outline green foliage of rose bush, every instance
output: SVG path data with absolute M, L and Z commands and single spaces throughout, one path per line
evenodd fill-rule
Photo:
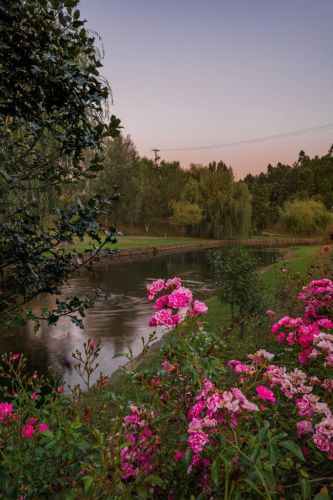
M 164 327 L 172 329 L 169 341 L 158 351 L 155 364 L 125 371 L 120 379 L 123 384 L 115 391 L 102 379 L 85 395 L 78 387 L 73 388 L 71 397 L 65 396 L 63 385 L 25 374 L 23 357 L 11 354 L 2 358 L 2 375 L 7 387 L 0 409 L 0 434 L 1 446 L 0 491 L 4 498 L 157 498 L 236 499 L 325 498 L 333 481 L 333 420 L 332 413 L 333 317 L 332 313 L 333 285 L 330 279 L 314 280 L 300 291 L 299 302 L 304 306 L 300 317 L 285 316 L 273 324 L 272 335 L 277 341 L 272 353 L 262 349 L 241 360 L 225 360 L 225 342 L 208 331 L 203 318 L 207 309 L 204 303 L 194 300 L 191 291 L 184 287 L 178 277 L 167 281 L 159 280 L 148 286 L 148 299 L 154 303 L 155 311 L 149 323 L 155 328 Z M 84 354 L 75 356 L 82 374 L 91 373 L 100 347 L 89 341 L 84 347 Z

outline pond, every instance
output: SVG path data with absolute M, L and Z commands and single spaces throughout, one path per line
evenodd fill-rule
M 88 310 L 84 323 L 84 330 L 80 329 L 67 318 L 62 318 L 55 327 L 44 324 L 36 334 L 31 325 L 0 333 L 0 353 L 9 352 L 24 353 L 28 358 L 28 368 L 45 374 L 51 365 L 61 372 L 66 383 L 75 384 L 80 381 L 73 367 L 72 353 L 77 349 L 81 350 L 83 342 L 89 338 L 96 343 L 100 342 L 102 347 L 99 360 L 100 371 L 109 375 L 125 362 L 124 358 L 113 359 L 114 352 L 131 350 L 137 355 L 140 351 L 142 335 L 146 340 L 151 330 L 147 325 L 153 309 L 146 299 L 146 285 L 155 279 L 177 276 L 182 278 L 185 286 L 190 287 L 196 298 L 204 298 L 214 293 L 214 274 L 208 258 L 209 249 L 153 256 L 132 260 L 121 258 L 106 259 L 96 265 L 92 271 L 84 270 L 81 274 L 71 278 L 62 290 L 65 297 L 75 295 L 81 297 L 91 294 L 98 286 L 103 290 L 103 296 L 96 300 L 94 309 Z M 274 262 L 279 254 L 278 250 L 264 249 L 252 249 L 264 266 Z M 43 296 L 31 304 L 33 311 L 39 311 L 41 307 L 53 307 L 55 297 Z M 217 251 L 229 251 L 225 248 Z

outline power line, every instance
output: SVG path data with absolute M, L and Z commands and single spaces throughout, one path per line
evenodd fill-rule
M 162 149 L 159 151 L 164 152 L 191 151 L 198 150 L 213 149 L 225 147 L 239 146 L 243 145 L 260 143 L 261 142 L 268 142 L 272 140 L 287 138 L 291 137 L 310 133 L 314 133 L 326 130 L 329 130 L 333 128 L 333 122 L 328 124 L 320 125 L 308 128 L 287 132 L 283 133 L 260 137 L 255 138 L 236 141 L 234 142 L 224 143 L 202 146 L 185 147 L 175 148 Z

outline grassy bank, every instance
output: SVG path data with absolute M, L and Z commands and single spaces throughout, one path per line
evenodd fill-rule
M 198 238 L 165 237 L 167 238 L 151 236 L 128 236 L 124 237 L 117 237 L 117 244 L 108 244 L 103 248 L 112 249 L 116 249 L 120 251 L 145 248 L 156 248 L 165 246 L 184 245 L 193 246 L 207 244 L 213 240 Z M 77 252 L 81 253 L 92 249 L 91 245 L 88 240 L 75 242 L 75 248 Z
M 126 251 L 142 249 L 151 249 L 165 247 L 182 247 L 186 246 L 194 248 L 203 246 L 226 245 L 261 245 L 274 247 L 280 245 L 297 244 L 308 243 L 312 243 L 311 239 L 298 238 L 258 236 L 245 239 L 228 239 L 218 240 L 203 238 L 183 237 L 171 236 L 166 238 L 154 236 L 119 236 L 116 244 L 109 244 L 105 245 L 104 249 L 116 249 L 120 251 Z M 75 250 L 79 253 L 92 250 L 92 246 L 88 238 L 81 241 L 74 241 Z M 69 245 L 67 249 L 71 249 L 74 245 Z

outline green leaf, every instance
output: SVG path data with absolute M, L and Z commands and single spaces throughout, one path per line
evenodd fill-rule
M 311 483 L 307 480 L 304 478 L 300 479 L 300 481 L 302 494 L 302 498 L 305 500 L 309 498 L 311 498 Z
M 280 444 L 280 446 L 282 446 L 290 451 L 298 458 L 303 461 L 305 461 L 305 459 L 300 447 L 295 443 L 292 441 L 288 440 L 286 441 L 282 441 Z
M 326 500 L 330 497 L 329 496 L 322 493 L 317 493 L 313 499 L 314 500 Z
M 159 476 L 151 474 L 152 475 L 148 475 L 144 480 L 145 483 L 147 483 L 151 484 L 155 486 L 159 486 L 163 487 L 164 486 L 164 482 L 163 481 Z
M 270 462 L 272 466 L 275 466 L 278 460 L 279 456 L 277 445 L 271 444 L 269 446 L 269 456 Z
M 148 498 L 148 494 L 147 489 L 144 485 L 141 484 L 140 486 L 140 484 L 136 486 L 136 491 L 139 498 Z
M 54 437 L 54 435 L 52 431 L 43 431 L 42 434 L 43 437 L 52 438 Z
M 122 352 L 117 352 L 113 355 L 112 359 L 114 359 L 122 357 L 126 357 L 126 354 Z
M 94 480 L 93 476 L 87 475 L 83 477 L 84 485 L 85 494 L 86 493 L 88 493 L 93 484 Z
M 221 467 L 219 458 L 213 462 L 211 469 L 211 476 L 212 480 L 217 488 L 219 487 L 220 483 Z
M 183 462 L 187 469 L 188 465 L 189 466 L 192 459 L 192 451 L 189 447 L 185 452 Z
M 252 489 L 258 493 L 260 498 L 263 497 L 262 491 L 261 491 L 255 483 L 251 480 L 247 478 L 244 479 L 244 480 L 251 488 Z
M 253 462 L 255 462 L 258 457 L 261 448 L 261 444 L 259 443 L 257 443 L 253 450 L 252 454 L 251 455 L 250 460 Z

